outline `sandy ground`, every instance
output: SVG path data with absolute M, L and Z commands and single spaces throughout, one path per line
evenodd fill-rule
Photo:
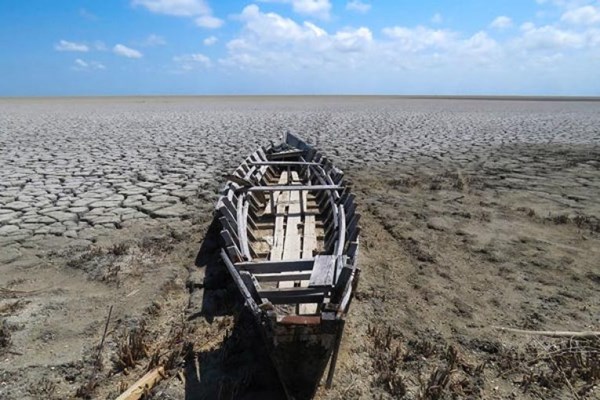
M 600 398 L 599 344 L 528 336 L 499 331 L 495 326 L 540 330 L 600 330 L 600 102 L 322 97 L 242 98 L 0 99 L 0 398 L 113 398 L 158 362 L 167 366 L 168 376 L 149 397 L 165 399 L 280 398 L 281 390 L 244 314 L 239 312 L 239 299 L 216 257 L 217 242 L 211 229 L 212 209 L 222 172 L 232 170 L 248 152 L 289 129 L 314 142 L 342 168 L 353 185 L 361 211 L 361 283 L 350 313 L 333 389 L 319 391 L 318 399 L 423 398 Z

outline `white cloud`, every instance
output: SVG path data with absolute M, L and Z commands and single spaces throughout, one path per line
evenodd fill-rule
M 435 24 L 439 24 L 443 22 L 443 17 L 440 13 L 436 13 L 432 16 L 431 21 L 431 22 Z
M 372 33 L 368 28 L 362 27 L 355 30 L 344 30 L 336 33 L 333 37 L 333 42 L 336 48 L 344 52 L 356 52 L 361 51 L 373 41 Z
M 414 28 L 396 26 L 383 29 L 383 33 L 390 38 L 394 40 L 403 50 L 415 52 L 430 48 L 435 48 L 439 49 L 448 48 L 458 34 L 448 30 L 432 29 L 421 26 Z
M 102 64 L 98 62 L 94 61 L 87 62 L 79 58 L 78 57 L 75 61 L 75 66 L 72 67 L 73 70 L 81 71 L 86 70 L 103 70 L 107 68 Z
M 58 51 L 69 52 L 87 52 L 89 51 L 89 47 L 87 45 L 73 42 L 71 42 L 64 40 L 60 40 L 59 43 L 55 44 L 54 48 Z
M 277 43 L 283 41 L 297 41 L 307 39 L 313 39 L 325 35 L 325 31 L 313 24 L 308 22 L 300 25 L 291 19 L 283 17 L 275 13 L 262 13 L 257 5 L 248 5 L 243 10 L 240 19 L 245 22 L 245 30 L 254 36 L 255 40 L 263 42 Z
M 600 22 L 600 8 L 589 5 L 573 9 L 567 11 L 562 15 L 561 20 L 575 25 L 591 25 L 596 24 Z
M 346 10 L 354 11 L 360 13 L 366 13 L 372 8 L 371 4 L 362 2 L 361 0 L 351 0 L 353 1 L 349 1 L 346 5 Z
M 211 37 L 208 37 L 203 40 L 203 44 L 206 46 L 211 46 L 215 44 L 218 40 L 217 37 L 213 36 L 209 36 Z
M 113 52 L 118 55 L 128 58 L 141 58 L 143 55 L 140 51 L 133 49 L 121 44 L 116 44 L 113 48 Z
M 266 90 L 319 91 L 322 85 L 327 81 L 326 90 L 351 91 L 361 87 L 368 91 L 374 82 L 389 82 L 390 91 L 430 90 L 444 92 L 471 90 L 480 92 L 494 86 L 501 92 L 522 90 L 534 80 L 541 82 L 539 87 L 548 88 L 561 79 L 568 83 L 567 74 L 549 77 L 549 71 L 567 71 L 574 76 L 580 76 L 577 71 L 591 70 L 594 62 L 600 61 L 600 29 L 593 27 L 568 28 L 560 20 L 560 15 L 547 25 L 538 26 L 530 22 L 501 34 L 494 30 L 515 25 L 508 17 L 498 18 L 490 24 L 490 28 L 468 36 L 462 32 L 449 29 L 440 29 L 431 24 L 416 27 L 396 26 L 385 27 L 378 36 L 367 27 L 349 27 L 327 30 L 319 23 L 303 21 L 298 15 L 286 16 L 262 10 L 256 5 L 250 4 L 236 18 L 242 24 L 239 33 L 225 43 L 226 55 L 216 61 L 222 69 L 244 70 L 244 77 L 264 78 Z M 204 64 L 180 58 L 181 69 L 201 68 Z M 275 82 L 286 82 L 280 86 Z M 589 79 L 593 74 L 584 75 Z
M 549 25 L 537 27 L 531 23 L 527 23 L 522 26 L 523 33 L 521 37 L 516 40 L 517 45 L 522 49 L 529 50 L 550 50 L 554 51 L 571 48 L 582 48 L 586 43 L 585 36 L 576 32 L 560 29 L 554 26 Z
M 173 57 L 173 61 L 179 64 L 179 71 L 189 71 L 199 68 L 197 67 L 209 68 L 212 64 L 212 63 L 209 57 L 203 54 L 199 53 L 193 54 L 186 54 L 178 56 Z
M 258 0 L 259 2 L 268 3 L 280 3 L 291 4 L 293 11 L 299 14 L 313 17 L 323 19 L 329 19 L 332 6 L 330 0 Z
M 189 17 L 199 15 L 208 14 L 211 12 L 209 7 L 204 0 L 133 0 L 132 3 L 135 6 L 142 6 L 155 13 L 177 16 L 185 16 Z
M 498 29 L 505 29 L 511 27 L 513 23 L 512 24 L 512 19 L 506 16 L 498 16 L 498 17 L 494 19 L 490 25 L 490 27 Z
M 161 46 L 166 44 L 167 43 L 165 39 L 161 36 L 154 34 L 150 34 L 141 44 L 144 46 L 148 47 Z
M 207 15 L 196 18 L 195 21 L 196 25 L 200 26 L 201 27 L 210 29 L 214 29 L 218 28 L 222 26 L 224 21 L 220 19 L 213 16 Z
M 208 4 L 205 0 L 132 0 L 132 5 L 137 6 L 142 6 L 155 13 L 181 17 L 187 17 L 194 18 L 196 25 L 204 28 L 215 29 L 221 27 L 225 21 L 212 15 L 212 11 Z

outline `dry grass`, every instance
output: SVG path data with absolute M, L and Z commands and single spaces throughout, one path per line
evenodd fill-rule
M 136 367 L 138 361 L 148 356 L 148 344 L 149 340 L 148 333 L 146 329 L 145 324 L 142 320 L 136 327 L 129 329 L 125 329 L 117 344 L 117 352 L 114 358 L 114 367 L 117 372 L 124 371 Z
M 10 347 L 12 343 L 11 336 L 11 332 L 5 320 L 0 320 L 0 355 Z
M 568 390 L 574 398 L 582 398 L 589 394 L 600 381 L 600 340 L 587 340 L 559 339 L 544 343 L 539 341 L 532 342 L 524 350 L 510 349 L 502 354 L 499 365 L 501 377 L 510 377 L 522 388 L 523 392 L 529 392 L 536 395 L 540 395 L 548 390 L 553 391 Z

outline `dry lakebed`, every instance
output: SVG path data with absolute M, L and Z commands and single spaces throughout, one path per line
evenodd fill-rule
M 332 389 L 319 388 L 318 399 L 566 399 L 600 398 L 600 346 L 599 339 L 557 338 L 506 331 L 498 327 L 540 331 L 600 331 L 600 100 L 503 98 L 311 97 L 231 97 L 0 98 L 0 399 L 116 398 L 148 371 L 162 364 L 165 375 L 144 399 L 282 399 L 281 389 L 229 278 L 220 265 L 212 211 L 224 174 L 230 172 L 256 147 L 279 139 L 287 129 L 307 139 L 331 158 L 351 182 L 362 215 L 360 253 L 361 281 L 350 311 Z

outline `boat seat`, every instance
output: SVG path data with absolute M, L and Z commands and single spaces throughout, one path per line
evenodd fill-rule
M 335 256 L 331 255 L 317 255 L 314 260 L 313 268 L 311 274 L 308 287 L 329 287 L 333 286 L 334 280 Z

